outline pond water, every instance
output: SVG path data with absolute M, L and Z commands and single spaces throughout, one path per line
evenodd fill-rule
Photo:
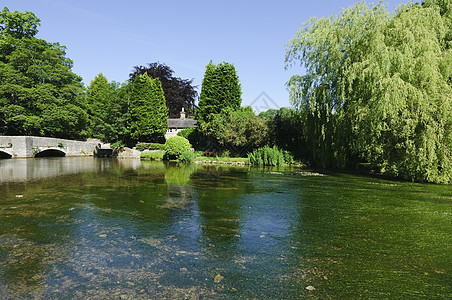
M 369 177 L 339 174 L 322 175 L 292 168 L 221 167 L 191 165 L 179 166 L 147 161 L 67 157 L 62 158 L 18 159 L 0 160 L 0 299 L 162 299 L 254 299 L 404 298 L 449 299 L 452 294 L 452 187 L 448 185 L 431 185 L 392 181 Z

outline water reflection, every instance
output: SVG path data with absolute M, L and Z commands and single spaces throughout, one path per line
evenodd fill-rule
M 257 169 L 169 164 L 128 160 L 77 158 L 51 158 L 1 161 L 0 206 L 0 294 L 2 299 L 33 298 L 123 298 L 135 299 L 150 298 L 286 298 L 290 299 L 343 297 L 384 298 L 399 295 L 410 297 L 442 297 L 451 293 L 450 274 L 452 257 L 448 248 L 451 242 L 451 188 L 447 186 L 429 186 L 350 176 L 303 176 L 289 169 Z M 7 180 L 2 174 L 14 174 Z M 315 287 L 314 291 L 305 290 L 309 286 Z
M 92 157 L 69 157 L 65 158 L 50 157 L 46 158 L 30 158 L 16 159 L 0 160 L 0 184 L 11 182 L 21 182 L 45 179 L 72 174 L 78 174 L 84 172 L 101 172 L 115 167 L 118 168 L 135 169 L 141 166 L 140 160 L 132 159 L 100 159 Z

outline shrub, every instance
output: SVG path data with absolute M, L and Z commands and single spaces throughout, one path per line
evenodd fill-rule
M 197 154 L 189 150 L 182 152 L 178 159 L 181 162 L 186 163 L 190 163 L 194 161 L 197 157 Z
M 204 136 L 198 127 L 192 127 L 184 129 L 178 133 L 178 137 L 179 136 L 186 138 L 195 149 L 203 149 L 208 146 L 206 145 L 209 143 L 208 139 Z
M 165 150 L 165 144 L 153 143 L 142 143 L 140 142 L 136 144 L 136 149 L 140 151 L 147 150 Z
M 175 136 L 168 139 L 165 144 L 165 148 L 166 152 L 165 155 L 167 159 L 177 159 L 184 151 L 188 151 L 191 149 L 191 145 L 189 141 L 185 138 L 180 136 Z
M 279 149 L 275 146 L 271 147 L 265 146 L 255 150 L 251 153 L 248 154 L 248 157 L 250 164 L 261 165 L 272 166 L 276 166 L 285 164 L 285 157 L 284 152 L 288 151 L 283 151 Z M 293 156 L 292 159 L 293 161 Z
M 177 135 L 185 138 L 189 140 L 190 135 L 192 135 L 195 129 L 195 127 L 188 127 L 190 128 L 186 128 L 177 133 Z
M 296 162 L 293 155 L 288 151 L 286 150 L 282 150 L 283 155 L 285 163 L 288 164 L 295 164 Z
M 114 149 L 118 148 L 121 149 L 125 147 L 125 145 L 122 141 L 118 141 L 113 143 L 109 146 L 113 149 Z

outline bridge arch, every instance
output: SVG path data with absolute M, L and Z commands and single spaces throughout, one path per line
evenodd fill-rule
M 12 155 L 9 153 L 2 150 L 0 150 L 0 159 L 5 159 L 12 158 Z
M 48 149 L 45 149 L 38 152 L 34 155 L 35 158 L 44 157 L 64 157 L 66 154 L 63 150 L 59 149 L 52 148 Z

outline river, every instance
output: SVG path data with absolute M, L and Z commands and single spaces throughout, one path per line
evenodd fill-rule
M 0 160 L 0 299 L 7 299 L 325 299 L 415 299 L 449 299 L 452 294 L 452 187 L 448 185 L 434 185 L 384 180 L 379 178 L 342 174 L 319 174 L 296 168 L 268 168 L 180 165 L 134 160 L 65 157 Z

